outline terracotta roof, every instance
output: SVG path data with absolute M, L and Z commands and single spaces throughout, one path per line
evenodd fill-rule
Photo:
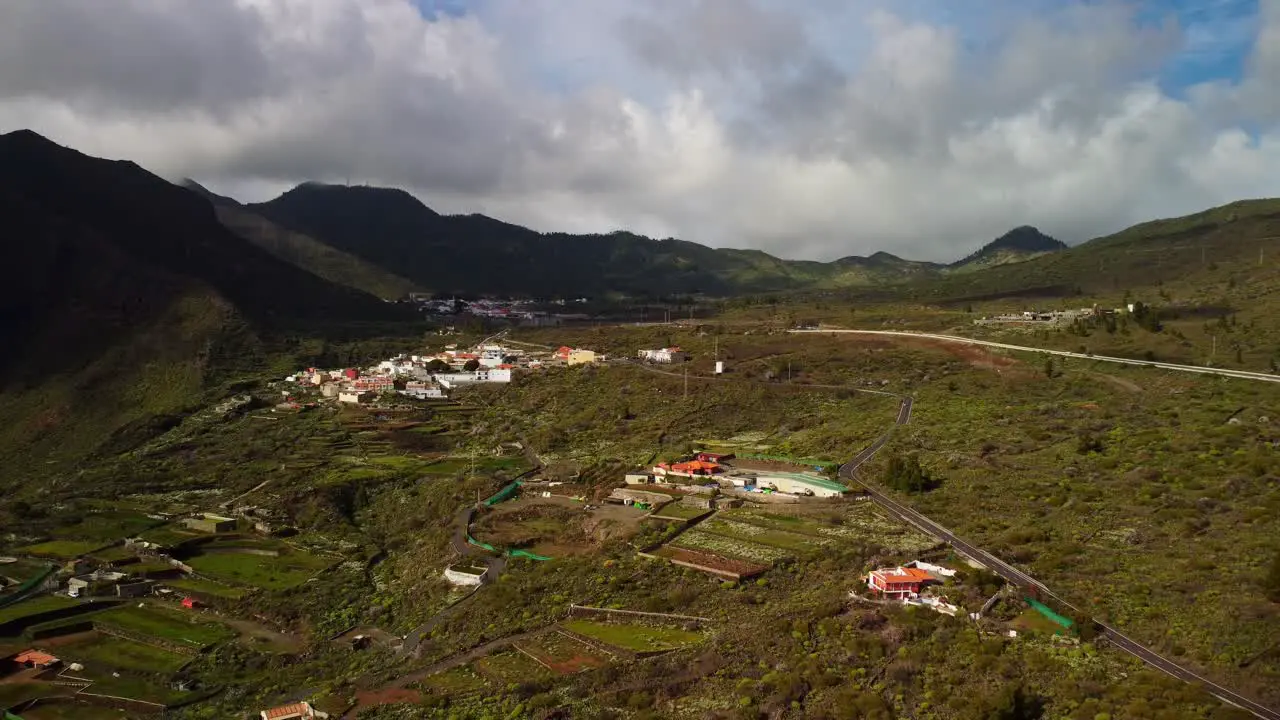
M 13 661 L 22 664 L 30 663 L 36 665 L 44 665 L 59 661 L 57 657 L 34 649 L 30 649 L 20 653 L 13 658 Z
M 304 703 L 294 703 L 282 706 L 264 711 L 264 716 L 270 720 L 276 720 L 284 718 L 301 717 L 306 717 L 311 711 L 310 705 Z
M 696 460 L 680 463 L 676 463 L 671 466 L 671 470 L 684 471 L 705 470 L 714 471 L 719 469 L 719 465 L 713 462 L 707 462 Z
M 873 572 L 884 581 L 891 583 L 919 583 L 935 579 L 931 574 L 923 570 L 916 568 L 884 568 Z

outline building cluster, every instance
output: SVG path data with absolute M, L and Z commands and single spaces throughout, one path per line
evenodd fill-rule
M 736 462 L 733 454 L 703 452 L 680 461 L 657 464 L 647 469 L 626 474 L 625 481 L 629 485 L 712 485 L 725 491 L 743 493 L 775 494 L 797 498 L 828 498 L 841 497 L 850 491 L 845 486 L 824 476 L 810 472 L 791 472 L 767 469 L 753 469 Z
M 1109 309 L 1096 306 L 1071 310 L 1038 311 L 1027 311 L 985 316 L 974 321 L 975 324 L 1042 324 L 1059 325 L 1092 318 L 1134 314 L 1137 303 L 1129 303 L 1122 307 Z
M 564 313 L 558 309 L 571 305 L 583 305 L 589 301 L 585 298 L 541 302 L 524 299 L 503 299 L 485 298 L 473 300 L 465 300 L 458 298 L 436 298 L 426 293 L 410 293 L 408 300 L 425 313 L 438 316 L 471 316 L 496 320 L 504 320 L 527 326 L 555 325 L 565 320 L 582 319 L 587 316 L 577 313 Z

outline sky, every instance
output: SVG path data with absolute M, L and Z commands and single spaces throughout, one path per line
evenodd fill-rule
M 1073 244 L 1153 218 L 1182 215 L 1238 199 L 1280 196 L 1280 0 L 662 0 L 192 0 L 6 0 L 0 4 L 0 133 L 26 127 L 90 154 L 131 160 L 170 179 L 189 177 L 240 200 L 261 202 L 304 180 L 403 187 L 440 212 L 486 214 L 544 231 L 605 232 L 620 229 L 723 247 L 757 248 L 787 258 L 826 260 L 884 250 L 916 260 L 953 261 L 1015 226 L 1029 224 Z

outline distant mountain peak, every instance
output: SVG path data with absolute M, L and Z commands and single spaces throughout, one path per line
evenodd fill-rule
M 996 265 L 1023 261 L 1039 255 L 1065 250 L 1069 247 L 1063 242 L 1045 234 L 1033 226 L 1023 225 L 1014 228 L 958 262 L 952 263 L 951 267 L 979 264 L 984 265 Z
M 273 202 L 306 202 L 311 201 L 340 202 L 384 212 L 428 213 L 433 216 L 439 215 L 410 193 L 402 189 L 365 185 L 344 185 L 332 184 L 315 181 L 306 181 L 286 192 Z

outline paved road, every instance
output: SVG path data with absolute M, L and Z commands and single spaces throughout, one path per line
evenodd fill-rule
M 1186 365 L 1123 358 L 1015 345 L 956 336 L 906 331 L 890 331 L 843 329 L 819 329 L 817 330 L 790 330 L 791 333 L 804 334 L 818 334 L 831 333 L 894 336 L 931 339 L 949 342 L 1029 352 L 1034 352 L 1057 356 L 1104 362 L 1150 367 L 1185 372 L 1214 375 L 1223 377 L 1280 383 L 1280 375 L 1258 372 Z
M 847 481 L 857 483 L 866 489 L 873 501 L 899 520 L 915 527 L 934 538 L 949 544 L 961 553 L 984 565 L 1004 579 L 1022 588 L 1034 588 L 1038 595 L 1051 598 L 1078 616 L 1085 614 L 1030 575 L 990 553 L 961 539 L 948 529 L 918 512 L 892 499 L 873 485 L 860 479 L 856 471 L 880 450 L 892 436 L 894 428 L 909 423 L 913 401 L 909 396 L 904 396 L 894 425 L 883 435 L 840 468 L 839 476 Z M 1199 684 L 1221 701 L 1244 709 L 1265 720 L 1280 720 L 1280 713 L 1213 682 L 1170 660 L 1103 623 L 1095 621 L 1106 638 L 1114 645 L 1151 666 L 1185 682 Z

